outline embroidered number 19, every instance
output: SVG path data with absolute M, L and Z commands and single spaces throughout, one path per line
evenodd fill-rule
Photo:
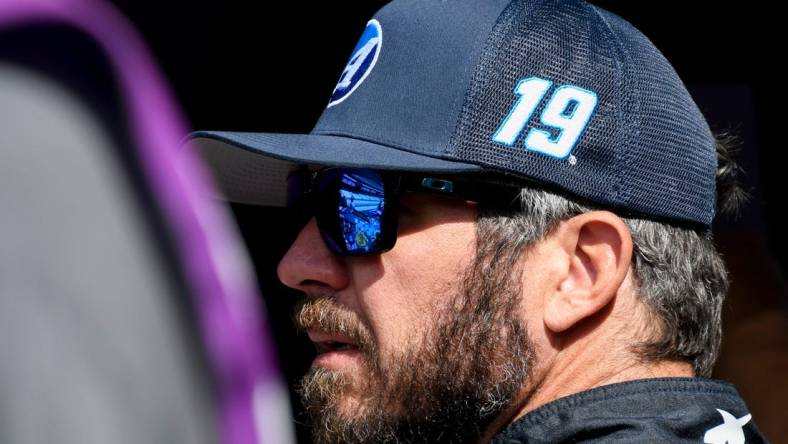
M 524 141 L 526 149 L 542 153 L 559 158 L 565 158 L 570 154 L 586 127 L 597 105 L 597 96 L 594 92 L 570 85 L 562 85 L 555 90 L 540 115 L 540 124 L 556 129 L 558 133 L 554 136 L 550 132 L 536 128 L 529 128 Z M 512 147 L 522 133 L 534 112 L 552 85 L 551 81 L 535 77 L 522 79 L 513 91 L 521 96 L 508 115 L 493 136 L 495 141 Z

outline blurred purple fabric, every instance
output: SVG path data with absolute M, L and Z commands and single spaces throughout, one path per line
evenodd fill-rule
M 174 240 L 181 265 L 195 298 L 193 304 L 219 392 L 221 440 L 225 443 L 287 442 L 292 439 L 287 392 L 282 381 L 251 266 L 228 210 L 210 200 L 213 186 L 206 171 L 192 152 L 180 148 L 180 141 L 187 132 L 187 126 L 175 101 L 145 45 L 126 19 L 108 4 L 97 0 L 3 0 L 0 4 L 0 29 L 37 24 L 56 24 L 74 27 L 94 39 L 103 49 L 114 70 L 117 81 L 122 91 L 134 144 L 141 162 L 145 178 L 150 185 L 162 213 L 169 222 L 170 234 Z

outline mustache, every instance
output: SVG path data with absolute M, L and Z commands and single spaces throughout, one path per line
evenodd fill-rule
M 376 353 L 376 344 L 369 328 L 364 324 L 356 313 L 336 304 L 330 296 L 319 296 L 317 297 L 306 297 L 299 302 L 294 310 L 293 321 L 299 333 L 303 334 L 310 330 L 319 330 L 324 332 L 343 335 L 352 339 L 362 353 L 370 355 Z

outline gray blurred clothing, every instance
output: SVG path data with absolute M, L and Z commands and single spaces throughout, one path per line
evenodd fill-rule
M 196 357 L 194 339 L 188 336 L 176 299 L 182 296 L 163 265 L 164 258 L 141 214 L 140 201 L 127 181 L 128 175 L 115 152 L 117 146 L 90 109 L 58 84 L 38 74 L 0 61 L 0 354 L 0 443 L 196 443 L 217 441 L 215 413 L 202 362 Z

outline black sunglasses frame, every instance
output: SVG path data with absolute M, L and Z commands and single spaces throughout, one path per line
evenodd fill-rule
M 393 248 L 397 237 L 397 221 L 399 196 L 406 192 L 425 192 L 505 208 L 511 208 L 519 204 L 519 196 L 522 185 L 510 180 L 501 180 L 497 178 L 480 175 L 451 176 L 427 173 L 391 171 L 362 168 L 330 167 L 313 171 L 303 167 L 288 175 L 288 207 L 295 210 L 298 217 L 299 229 L 303 227 L 311 217 L 315 216 L 322 239 L 331 252 L 340 256 L 365 256 L 383 253 Z M 378 174 L 383 184 L 382 205 L 380 220 L 380 236 L 374 239 L 374 248 L 361 251 L 350 251 L 343 241 L 341 208 L 338 188 L 344 174 L 360 175 Z

